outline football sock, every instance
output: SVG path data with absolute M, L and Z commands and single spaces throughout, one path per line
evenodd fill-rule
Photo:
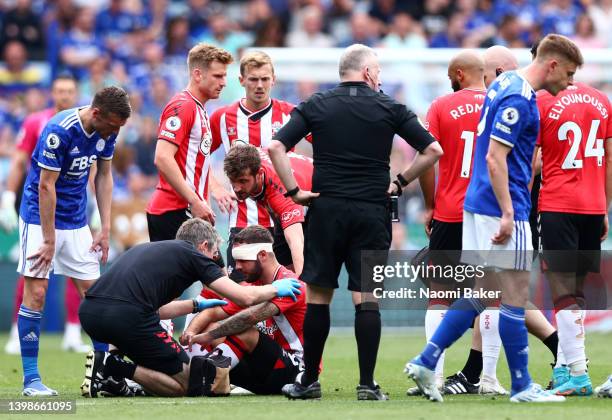
M 317 380 L 319 368 L 326 340 L 328 336 L 330 327 L 330 312 L 328 304 L 307 304 L 307 308 L 304 320 L 303 330 L 304 342 L 304 356 L 305 370 L 301 380 L 302 385 L 309 385 Z
M 77 289 L 73 282 L 70 278 L 66 278 L 65 291 L 65 302 L 66 318 L 66 322 L 72 324 L 79 324 L 78 310 L 80 303 L 81 299 Z
M 525 324 L 525 308 L 502 304 L 500 308 L 499 325 L 499 332 L 504 348 L 511 376 L 511 380 L 512 394 L 522 391 L 532 382 L 528 370 L 528 333 Z
M 480 328 L 482 340 L 482 366 L 483 374 L 491 378 L 496 378 L 496 371 L 501 345 L 501 340 L 499 332 L 499 320 L 500 316 L 499 312 L 499 308 L 486 309 L 480 316 Z
M 460 298 L 453 303 L 450 307 L 437 330 L 427 344 L 420 356 L 421 361 L 425 367 L 434 370 L 436 365 L 444 350 L 464 334 L 467 329 L 471 326 L 475 318 L 485 309 L 483 304 L 479 299 L 469 298 Z
M 470 349 L 469 355 L 465 365 L 461 371 L 468 381 L 473 384 L 477 384 L 479 382 L 480 376 L 483 366 L 483 354 L 481 351 L 474 349 Z
M 215 348 L 221 350 L 223 355 L 231 359 L 230 369 L 232 369 L 237 365 L 247 352 L 246 347 L 242 341 L 238 337 L 234 336 L 229 336 L 231 337 L 227 337 L 225 342 L 220 344 Z
M 567 364 L 570 369 L 570 375 L 575 376 L 585 375 L 586 371 L 585 338 L 583 311 L 578 305 L 576 301 L 566 297 L 565 299 L 559 300 L 555 303 L 559 342 L 561 348 Z
M 543 344 L 550 350 L 553 355 L 554 359 L 553 365 L 555 365 L 556 367 L 557 361 L 557 357 L 559 340 L 557 331 L 555 331 L 549 336 L 542 340 Z
M 105 376 L 112 376 L 117 380 L 121 378 L 133 379 L 134 374 L 137 366 L 132 362 L 126 360 L 115 354 L 110 354 L 106 359 L 104 372 Z
M 93 347 L 95 351 L 101 351 L 106 352 L 109 350 L 109 346 L 107 343 L 103 343 L 95 340 L 93 338 L 91 339 Z
M 368 386 L 374 388 L 375 386 L 373 377 L 376 363 L 380 340 L 381 332 L 381 318 L 377 303 L 369 302 L 355 305 L 355 321 L 354 326 L 357 345 L 360 375 L 359 384 Z
M 17 322 L 20 342 L 22 363 L 24 378 L 24 386 L 35 380 L 40 380 L 40 375 L 38 369 L 38 355 L 39 349 L 40 327 L 42 312 L 32 310 L 26 307 L 22 304 L 19 309 Z
M 429 306 L 426 312 L 425 319 L 425 328 L 426 340 L 429 341 L 442 321 L 448 309 L 448 306 L 439 305 Z M 444 351 L 438 361 L 435 368 L 436 381 L 443 383 L 444 378 L 443 373 L 445 355 Z

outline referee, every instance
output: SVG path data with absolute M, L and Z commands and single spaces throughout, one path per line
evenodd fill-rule
M 380 64 L 373 49 L 356 43 L 344 50 L 339 63 L 340 84 L 333 89 L 315 94 L 292 111 L 290 120 L 276 135 L 269 148 L 269 153 L 275 168 L 290 197 L 297 203 L 309 205 L 305 250 L 305 266 L 300 278 L 307 283 L 307 310 L 304 322 L 304 353 L 305 371 L 294 383 L 284 386 L 283 393 L 290 399 L 321 398 L 321 389 L 318 379 L 318 369 L 330 326 L 329 308 L 342 264 L 346 264 L 355 311 L 355 332 L 358 350 L 360 374 L 357 398 L 361 400 L 388 400 L 373 379 L 380 337 L 381 325 L 378 303 L 371 293 L 371 285 L 361 283 L 361 250 L 388 250 L 391 241 L 390 194 L 400 194 L 402 189 L 435 163 L 442 155 L 441 147 L 419 122 L 417 116 L 403 105 L 379 91 Z M 312 192 L 299 190 L 286 153 L 308 132 L 312 133 L 314 166 Z M 412 165 L 390 183 L 389 162 L 394 134 L 399 135 L 419 152 Z

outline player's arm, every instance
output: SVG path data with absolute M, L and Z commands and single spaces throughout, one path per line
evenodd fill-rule
M 214 214 L 206 201 L 200 199 L 196 193 L 191 189 L 185 180 L 175 159 L 175 155 L 178 150 L 178 146 L 170 142 L 161 139 L 157 141 L 154 163 L 160 173 L 178 194 L 189 203 L 191 212 L 194 217 L 198 217 L 208 221 L 214 225 L 215 220 Z
M 233 191 L 228 191 L 218 179 L 214 175 L 212 170 L 209 175 L 209 183 L 211 194 L 217 203 L 221 211 L 229 214 L 236 205 L 236 201 L 237 199 Z
M 91 251 L 102 252 L 101 262 L 106 263 L 108 256 L 111 221 L 112 192 L 113 188 L 112 167 L 110 159 L 99 159 L 96 163 L 96 173 L 94 181 L 96 201 L 100 218 L 100 229 L 95 236 L 94 240 L 91 247 Z
M 275 170 L 284 186 L 287 191 L 292 191 L 296 189 L 298 185 L 290 165 L 290 160 L 287 155 L 287 151 L 292 149 L 303 137 L 309 133 L 307 121 L 304 115 L 303 106 L 305 104 L 301 104 L 291 112 L 291 118 L 279 131 L 271 142 L 268 151 L 271 160 Z M 311 200 L 320 194 L 309 191 L 303 191 L 299 190 L 290 197 L 296 203 L 304 205 L 308 205 Z
M 537 176 L 541 173 L 542 169 L 541 151 L 541 147 L 537 144 L 536 145 L 532 161 L 532 175 L 529 184 L 529 191 L 532 190 L 535 178 Z
M 194 344 L 207 345 L 216 339 L 241 333 L 259 322 L 279 314 L 280 310 L 273 302 L 264 302 L 241 311 L 228 318 L 215 328 L 209 331 L 196 335 L 192 337 L 189 344 Z
M 283 233 L 291 253 L 293 265 L 293 271 L 299 276 L 303 270 L 304 260 L 304 242 L 303 223 L 295 223 L 283 229 Z
M 419 183 L 423 193 L 425 209 L 424 225 L 427 236 L 429 237 L 431 233 L 431 224 L 433 217 L 435 190 L 435 165 L 425 170 L 425 171 L 419 178 Z
M 39 190 L 39 207 L 41 227 L 43 238 L 43 243 L 36 253 L 28 257 L 28 260 L 33 260 L 31 270 L 36 277 L 44 277 L 49 270 L 51 265 L 55 250 L 55 224 L 56 198 L 56 182 L 61 172 L 41 168 L 40 178 L 38 192 Z
M 218 299 L 189 299 L 187 300 L 177 300 L 170 302 L 159 308 L 158 312 L 161 319 L 171 319 L 188 314 L 201 312 L 207 309 L 227 305 L 226 301 Z
M 208 284 L 209 288 L 239 305 L 243 307 L 249 307 L 276 297 L 290 297 L 296 301 L 296 295 L 301 294 L 300 290 L 301 284 L 295 279 L 283 279 L 274 281 L 272 284 L 260 286 L 243 286 L 238 284 L 229 278 L 224 276 Z
M 511 198 L 509 190 L 509 185 L 507 161 L 507 157 L 512 149 L 509 147 L 491 138 L 488 152 L 486 156 L 487 167 L 491 184 L 502 213 L 502 217 L 499 231 L 493 236 L 492 241 L 495 244 L 504 244 L 511 237 L 514 226 L 514 212 Z
M 606 170 L 606 213 L 604 218 L 604 222 L 603 231 L 600 239 L 602 242 L 608 237 L 609 227 L 608 212 L 610 209 L 610 205 L 612 201 L 612 138 L 607 138 L 605 141 Z

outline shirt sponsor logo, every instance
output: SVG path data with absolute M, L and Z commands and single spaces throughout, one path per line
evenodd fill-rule
M 511 134 L 512 132 L 511 128 L 508 127 L 498 122 L 497 122 L 495 126 L 496 129 L 502 132 L 507 134 Z
M 77 169 L 81 171 L 82 171 L 86 169 L 92 165 L 97 159 L 97 155 L 94 155 L 90 156 L 84 156 L 73 159 L 70 168 L 71 171 Z
M 96 143 L 96 150 L 99 152 L 103 151 L 105 147 L 105 140 L 101 139 Z
M 49 149 L 57 149 L 60 145 L 60 141 L 59 137 L 55 134 L 49 134 L 46 140 L 46 144 Z
M 273 337 L 275 332 L 278 331 L 278 327 L 274 322 L 271 326 L 266 325 L 266 321 L 260 321 L 256 326 L 257 329 L 262 333 L 267 335 L 271 337 Z
M 292 211 L 282 213 L 281 218 L 282 221 L 286 223 L 290 221 L 295 217 L 295 218 L 299 218 L 301 215 L 301 211 L 297 209 L 293 209 Z
M 171 139 L 175 139 L 175 134 L 172 133 L 168 131 L 162 129 L 160 132 L 160 135 L 164 136 Z
M 502 120 L 509 125 L 513 125 L 517 123 L 519 120 L 519 113 L 517 109 L 513 107 L 510 107 L 503 110 L 502 115 Z
M 181 121 L 179 117 L 177 116 L 171 116 L 166 120 L 165 125 L 166 128 L 171 131 L 177 131 L 181 126 Z
M 48 158 L 51 159 L 55 160 L 56 159 L 56 155 L 55 154 L 50 152 L 46 150 L 43 150 L 43 156 Z

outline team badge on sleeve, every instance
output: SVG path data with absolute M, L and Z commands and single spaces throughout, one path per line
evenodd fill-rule
M 502 120 L 506 123 L 510 125 L 514 125 L 519 119 L 519 113 L 517 109 L 513 107 L 505 108 L 502 114 Z
M 59 137 L 55 134 L 51 133 L 53 134 L 49 134 L 46 140 L 46 144 L 49 149 L 57 149 L 60 145 L 60 141 Z
M 166 120 L 165 125 L 167 129 L 171 131 L 175 131 L 179 129 L 181 126 L 181 121 L 179 117 L 177 116 L 171 116 Z
M 96 143 L 96 150 L 99 152 L 103 151 L 105 147 L 105 140 L 101 139 Z

